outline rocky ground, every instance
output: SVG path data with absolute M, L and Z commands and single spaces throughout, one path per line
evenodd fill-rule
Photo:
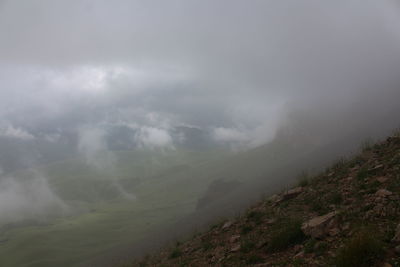
M 300 178 L 298 187 L 273 196 L 259 203 L 238 218 L 221 222 L 211 227 L 209 231 L 195 236 L 191 239 L 167 249 L 155 256 L 147 257 L 132 266 L 342 266 L 400 266 L 400 135 L 396 134 L 383 142 L 371 145 L 366 144 L 361 154 L 349 159 L 342 159 L 317 177 L 309 177 L 305 174 Z

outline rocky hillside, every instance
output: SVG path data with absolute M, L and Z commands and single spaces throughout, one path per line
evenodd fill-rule
M 178 243 L 154 256 L 148 257 L 134 264 L 134 266 L 339 266 L 400 266 L 400 135 L 396 134 L 383 142 L 372 145 L 366 144 L 360 154 L 352 158 L 340 160 L 321 174 L 311 178 L 305 174 L 300 177 L 298 187 L 280 193 L 262 201 L 248 210 L 245 214 L 235 219 L 223 221 L 211 227 L 209 231 L 196 235 L 186 242 Z

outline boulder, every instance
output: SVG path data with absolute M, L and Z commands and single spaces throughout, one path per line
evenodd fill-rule
M 315 217 L 308 221 L 304 223 L 303 223 L 301 228 L 305 235 L 307 235 L 317 239 L 323 238 L 329 231 L 329 229 L 333 220 L 337 213 L 338 212 L 334 211 L 329 213 L 322 216 Z
M 372 168 L 368 169 L 368 172 L 372 174 L 374 174 L 384 169 L 384 165 L 382 164 L 378 164 L 380 165 L 377 165 Z
M 230 251 L 232 252 L 236 252 L 240 250 L 241 249 L 241 245 L 239 244 L 237 245 L 236 245 L 233 247 L 232 247 Z
M 385 189 L 379 189 L 375 194 L 376 196 L 381 197 L 386 197 L 392 195 L 392 192 Z
M 282 200 L 286 200 L 291 199 L 296 197 L 303 192 L 303 188 L 301 187 L 298 187 L 294 188 L 290 190 L 289 190 L 282 195 Z
M 377 178 L 377 181 L 381 183 L 385 183 L 388 179 L 388 177 L 382 176 L 381 176 Z
M 231 221 L 227 221 L 227 223 L 226 221 L 222 227 L 222 230 L 225 230 L 231 227 L 233 223 Z
M 235 243 L 240 240 L 240 235 L 233 235 L 230 239 L 230 243 Z

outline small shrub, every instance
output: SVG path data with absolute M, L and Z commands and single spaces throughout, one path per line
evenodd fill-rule
M 314 253 L 318 256 L 322 255 L 323 254 L 327 251 L 328 247 L 328 243 L 327 243 L 323 241 L 319 242 L 314 246 Z
M 310 181 L 310 179 L 307 171 L 303 171 L 298 177 L 298 185 L 302 187 L 304 187 L 308 185 Z
M 297 259 L 293 259 L 292 264 L 295 267 L 299 267 L 306 266 L 306 261 L 302 258 L 295 258 Z
M 371 150 L 373 146 L 374 142 L 370 139 L 367 139 L 369 140 L 364 140 L 366 141 L 362 142 L 361 147 L 362 152 L 366 152 Z
M 340 170 L 346 166 L 346 162 L 347 162 L 345 158 L 341 157 L 343 158 L 338 159 L 334 164 L 333 163 L 332 170 L 336 171 Z
M 202 247 L 203 251 L 206 251 L 211 249 L 212 247 L 213 249 L 213 245 L 212 243 L 208 241 L 204 241 L 203 243 L 202 241 Z
M 258 224 L 262 223 L 261 222 L 261 220 L 264 215 L 262 212 L 258 211 L 252 211 L 248 214 L 247 218 L 257 223 Z
M 249 225 L 244 225 L 243 227 L 242 225 L 241 232 L 242 234 L 246 234 L 252 231 L 253 229 L 253 227 Z
M 309 253 L 313 253 L 314 251 L 314 246 L 315 246 L 317 242 L 314 238 L 310 239 L 305 243 L 304 248 L 304 252 L 308 254 Z
M 363 168 L 362 168 L 358 171 L 357 176 L 358 181 L 364 181 L 368 176 L 368 171 L 365 167 Z
M 258 255 L 253 254 L 249 256 L 246 260 L 246 264 L 259 264 L 264 262 L 264 259 Z
M 317 199 L 319 200 L 312 202 L 311 207 L 312 211 L 313 211 L 319 214 L 317 215 L 322 215 L 328 213 L 329 211 L 328 207 L 323 203 L 321 199 Z
M 248 240 L 241 242 L 241 251 L 245 253 L 247 253 L 251 251 L 255 248 L 255 243 L 252 241 Z
M 342 203 L 343 199 L 341 194 L 339 192 L 335 192 L 331 194 L 329 198 L 329 202 L 332 204 L 338 205 Z
M 170 253 L 169 258 L 172 259 L 177 258 L 181 256 L 182 255 L 182 251 L 177 247 Z
M 327 243 L 322 241 L 318 242 L 318 241 L 314 239 L 311 239 L 307 241 L 304 246 L 304 252 L 307 253 L 314 253 L 318 256 L 322 255 L 328 248 L 328 244 Z
M 280 224 L 278 229 L 273 229 L 273 234 L 270 241 L 268 246 L 268 250 L 274 252 L 283 250 L 291 246 L 302 242 L 305 238 L 305 236 L 301 229 L 301 222 L 298 220 L 289 220 Z
M 384 256 L 384 250 L 381 243 L 373 234 L 373 231 L 365 229 L 358 233 L 345 244 L 344 247 L 339 250 L 334 262 L 337 267 L 351 267 L 356 266 L 363 267 L 372 266 L 373 264 Z

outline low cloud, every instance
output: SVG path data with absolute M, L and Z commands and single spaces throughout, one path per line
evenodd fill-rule
M 0 129 L 0 136 L 9 138 L 13 138 L 23 140 L 31 140 L 35 139 L 35 136 L 34 136 L 27 131 L 20 128 L 17 128 L 11 125 L 7 125 L 9 126 Z
M 87 164 L 93 166 L 98 169 L 103 170 L 113 170 L 115 166 L 116 161 L 116 157 L 114 153 L 108 150 L 106 139 L 106 132 L 104 129 L 96 127 L 84 126 L 79 129 L 78 133 L 79 137 L 78 148 L 79 152 L 83 155 L 85 159 Z
M 224 142 L 244 142 L 248 141 L 248 135 L 243 132 L 237 129 L 229 128 L 219 127 L 214 129 L 212 134 L 213 138 L 217 141 Z
M 36 174 L 28 179 L 20 179 L 11 176 L 0 179 L 0 222 L 4 223 L 32 219 L 42 220 L 49 217 L 65 215 L 69 212 L 69 208 L 53 191 L 48 183 L 47 179 L 39 174 Z
M 141 127 L 135 137 L 139 145 L 143 148 L 157 149 L 160 148 L 173 149 L 174 147 L 172 138 L 168 131 L 164 129 L 151 127 Z
M 89 126 L 84 126 L 79 129 L 79 137 L 78 148 L 79 152 L 83 155 L 88 165 L 94 167 L 95 170 L 102 172 L 102 174 L 105 174 L 112 183 L 112 186 L 116 188 L 122 197 L 126 199 L 133 200 L 137 197 L 131 193 L 127 192 L 123 187 L 118 180 L 115 175 L 117 171 L 116 169 L 117 157 L 113 151 L 109 150 L 106 140 L 107 136 L 107 131 L 105 128 Z

